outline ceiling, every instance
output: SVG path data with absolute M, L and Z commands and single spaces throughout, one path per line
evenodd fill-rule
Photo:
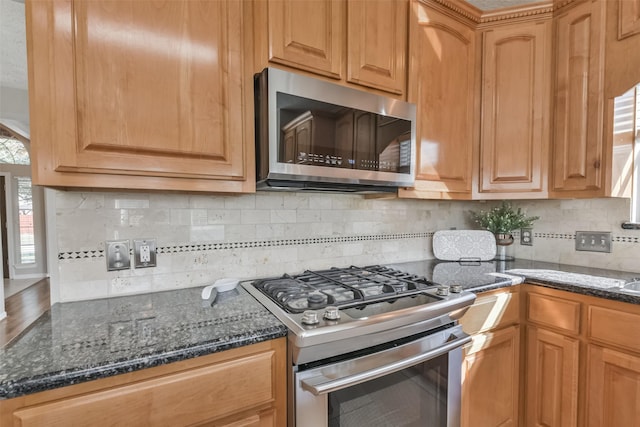
M 499 9 L 508 7 L 519 6 L 525 4 L 530 4 L 536 2 L 531 0 L 468 0 L 466 1 L 481 10 L 485 11 Z
M 27 65 L 26 48 L 25 7 L 23 1 L 9 0 L 0 0 L 0 86 L 27 90 Z

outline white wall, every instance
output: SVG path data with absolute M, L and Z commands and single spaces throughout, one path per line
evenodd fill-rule
M 28 137 L 29 133 L 29 107 L 28 90 L 4 86 L 0 86 L 0 122 L 6 124 L 20 134 Z

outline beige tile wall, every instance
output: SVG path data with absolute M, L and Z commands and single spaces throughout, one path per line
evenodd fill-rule
M 362 265 L 416 260 L 431 258 L 431 232 L 463 225 L 473 203 L 428 201 L 369 199 L 358 195 L 338 194 L 261 192 L 254 195 L 230 196 L 212 196 L 179 194 L 111 193 L 60 191 L 56 193 L 56 210 L 60 301 L 80 300 L 204 285 L 220 277 L 254 278 L 301 272 L 305 269 L 320 269 L 335 266 Z M 107 272 L 103 250 L 105 240 L 156 238 L 159 249 L 158 267 Z
M 60 301 L 89 299 L 204 285 L 220 277 L 255 278 L 329 267 L 408 261 L 432 258 L 431 237 L 435 230 L 453 228 L 475 228 L 469 221 L 469 210 L 489 209 L 492 203 L 474 202 L 367 199 L 360 195 L 337 194 L 260 192 L 254 195 L 226 196 L 58 191 L 56 195 L 56 210 Z M 530 247 L 516 243 L 508 249 L 515 257 L 640 272 L 640 231 L 623 231 L 619 226 L 628 217 L 628 201 L 623 199 L 596 199 L 591 200 L 537 201 L 516 202 L 529 214 L 542 217 L 534 226 L 534 245 Z M 159 249 L 158 266 L 154 268 L 107 272 L 103 250 L 106 239 L 156 238 Z M 576 252 L 574 235 L 577 230 L 611 231 L 614 238 L 612 254 Z
M 623 230 L 620 225 L 629 219 L 629 199 L 588 199 L 584 200 L 550 200 L 519 202 L 518 206 L 522 207 L 529 215 L 536 215 L 542 218 L 534 224 L 534 246 L 521 246 L 518 240 L 514 246 L 514 254 L 522 258 L 576 265 L 640 272 L 640 231 Z M 602 253 L 575 251 L 575 231 L 611 231 L 613 240 L 611 253 Z

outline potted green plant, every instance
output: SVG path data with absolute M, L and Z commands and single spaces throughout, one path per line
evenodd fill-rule
M 494 234 L 496 238 L 496 243 L 501 247 L 507 246 L 513 243 L 513 239 L 512 232 L 518 229 L 531 227 L 534 221 L 538 220 L 539 216 L 528 216 L 523 212 L 521 208 L 514 208 L 510 202 L 503 201 L 500 205 L 493 208 L 487 211 L 480 210 L 479 212 L 471 211 L 471 216 L 474 222 L 482 228 L 486 229 Z M 505 259 L 504 254 L 498 258 Z

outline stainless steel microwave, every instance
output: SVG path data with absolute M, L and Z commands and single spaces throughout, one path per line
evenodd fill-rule
M 255 76 L 257 188 L 279 190 L 320 190 L 354 192 L 394 192 L 398 187 L 413 186 L 415 175 L 416 136 L 415 105 L 396 99 L 358 90 L 317 79 L 273 68 L 268 68 Z

